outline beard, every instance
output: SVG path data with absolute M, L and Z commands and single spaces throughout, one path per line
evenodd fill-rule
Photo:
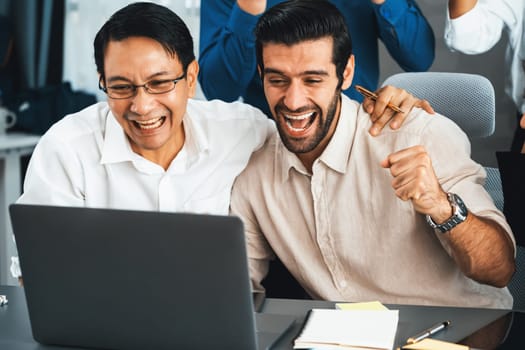
M 322 109 L 316 104 L 302 107 L 293 111 L 288 109 L 284 104 L 282 100 L 274 107 L 274 114 L 278 131 L 281 139 L 286 148 L 291 152 L 297 154 L 304 153 L 308 153 L 314 150 L 326 137 L 331 127 L 334 120 L 341 92 L 340 90 L 336 90 L 330 103 L 327 109 L 326 118 L 322 113 Z M 316 122 L 314 134 L 310 136 L 300 137 L 294 137 L 288 133 L 284 114 L 292 114 L 290 113 L 300 114 L 307 111 L 314 111 L 314 115 L 310 118 L 315 118 L 312 124 Z

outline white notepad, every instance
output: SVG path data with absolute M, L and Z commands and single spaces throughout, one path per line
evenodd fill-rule
M 305 349 L 309 348 L 324 349 L 381 349 L 390 350 L 393 348 L 398 322 L 398 310 L 345 310 L 323 309 L 312 309 L 307 316 L 304 326 L 300 334 L 295 340 L 294 345 L 294 349 Z

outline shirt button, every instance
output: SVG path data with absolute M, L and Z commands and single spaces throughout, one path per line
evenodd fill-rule
M 340 285 L 342 288 L 346 288 L 347 286 L 347 282 L 346 280 L 342 280 L 341 282 L 340 280 Z

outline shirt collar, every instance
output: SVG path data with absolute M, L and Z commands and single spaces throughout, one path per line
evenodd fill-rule
M 346 173 L 347 165 L 354 139 L 356 128 L 356 120 L 358 113 L 359 103 L 350 99 L 346 95 L 341 94 L 342 101 L 340 115 L 335 131 L 331 139 L 326 148 L 321 155 L 315 162 L 322 162 L 332 169 L 342 174 Z M 287 181 L 292 168 L 305 175 L 310 175 L 297 156 L 286 148 L 280 139 L 276 142 L 275 159 L 280 159 L 281 163 L 281 167 L 275 167 L 281 169 L 281 178 L 283 182 Z
M 195 156 L 209 151 L 209 141 L 210 137 L 201 118 L 196 109 L 194 111 L 193 105 L 194 101 L 190 99 L 188 102 L 188 108 L 183 119 L 183 124 L 185 129 L 186 135 L 185 147 L 188 146 L 191 148 L 191 153 Z
M 106 116 L 106 121 L 103 145 L 101 159 L 100 163 L 103 164 L 115 163 L 128 161 L 132 161 L 136 155 L 133 151 L 125 133 L 113 114 L 110 110 Z

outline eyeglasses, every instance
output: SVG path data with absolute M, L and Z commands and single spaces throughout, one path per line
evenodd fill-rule
M 138 88 L 144 88 L 147 93 L 152 94 L 161 94 L 169 92 L 175 89 L 176 84 L 181 80 L 185 78 L 186 73 L 175 79 L 159 80 L 153 80 L 149 81 L 144 84 L 140 85 L 136 85 L 129 83 L 120 83 L 104 87 L 102 83 L 103 79 L 102 76 L 99 81 L 99 89 L 108 95 L 109 98 L 116 99 L 125 99 L 130 98 L 136 95 Z

